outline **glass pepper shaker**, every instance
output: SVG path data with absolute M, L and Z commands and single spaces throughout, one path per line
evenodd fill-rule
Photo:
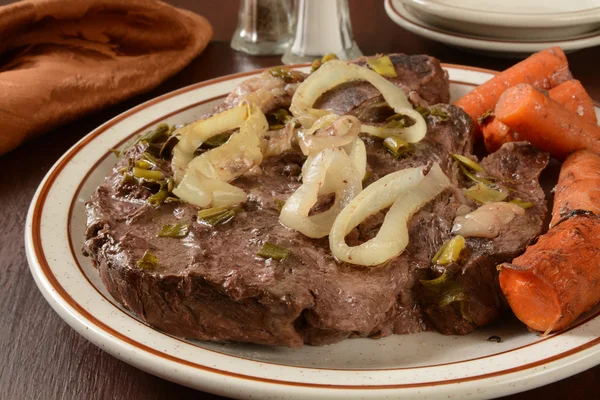
M 262 55 L 283 54 L 290 42 L 293 35 L 294 19 L 292 0 L 241 0 L 238 17 L 238 25 L 231 42 L 231 47 L 235 50 L 254 55 Z
M 362 54 L 353 38 L 349 13 L 348 0 L 298 0 L 297 6 L 296 27 L 293 40 L 282 59 L 285 64 L 291 64 L 309 62 L 326 54 L 334 52 L 342 60 L 359 58 Z

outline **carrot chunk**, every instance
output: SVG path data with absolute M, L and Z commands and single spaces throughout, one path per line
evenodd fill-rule
M 598 245 L 600 234 L 600 217 L 592 215 L 577 215 L 566 220 L 557 225 L 546 234 L 540 237 L 536 244 L 527 248 L 526 252 L 509 264 L 499 265 L 499 278 L 500 286 L 514 314 L 530 328 L 543 332 L 549 332 L 565 328 L 600 301 L 600 249 Z
M 580 150 L 569 155 L 562 166 L 556 188 L 552 213 L 552 220 L 550 226 L 553 226 L 570 212 L 577 210 L 584 210 L 600 215 L 600 155 L 586 150 Z
M 584 148 L 600 153 L 600 127 L 567 109 L 556 101 L 551 99 L 528 84 L 519 84 L 505 91 L 496 105 L 495 116 L 498 120 L 517 132 L 523 140 L 527 140 L 544 151 L 550 152 L 554 157 L 563 160 L 570 152 Z
M 593 101 L 579 81 L 572 79 L 564 82 L 548 91 L 549 97 L 555 100 L 569 110 L 594 123 L 597 123 L 597 118 L 594 106 Z M 506 142 L 512 142 L 522 140 L 519 134 L 511 129 L 494 117 L 490 117 L 491 119 L 489 122 L 482 124 L 482 131 L 486 148 L 490 152 L 494 152 Z
M 539 89 L 547 90 L 563 82 L 572 78 L 564 52 L 558 47 L 553 47 L 536 53 L 499 74 L 456 101 L 455 105 L 461 107 L 476 123 L 476 130 L 480 132 L 478 119 L 489 110 L 494 108 L 498 99 L 506 89 L 520 83 L 527 83 Z

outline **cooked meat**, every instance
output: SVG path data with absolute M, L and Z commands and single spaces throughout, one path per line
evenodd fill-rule
M 236 179 L 236 184 L 251 193 L 243 211 L 227 224 L 211 228 L 196 222 L 196 207 L 185 204 L 164 204 L 156 209 L 141 201 L 151 194 L 143 186 L 123 185 L 118 169 L 128 161 L 120 160 L 86 205 L 88 220 L 84 253 L 92 257 L 109 292 L 116 300 L 151 325 L 175 335 L 204 340 L 226 340 L 298 347 L 305 343 L 316 345 L 332 343 L 350 337 L 381 337 L 396 333 L 410 333 L 435 328 L 445 333 L 466 333 L 494 319 L 503 307 L 494 268 L 496 264 L 509 259 L 540 232 L 546 210 L 537 177 L 548 158 L 525 144 L 510 144 L 485 160 L 484 165 L 499 178 L 508 180 L 520 198 L 537 204 L 526 215 L 511 222 L 511 229 L 493 240 L 470 239 L 461 260 L 449 266 L 469 296 L 467 306 L 470 322 L 462 314 L 457 302 L 438 309 L 435 297 L 420 285 L 419 279 L 431 279 L 439 273 L 429 260 L 449 236 L 456 210 L 461 204 L 476 206 L 463 196 L 460 187 L 466 185 L 449 153 L 468 154 L 472 151 L 472 121 L 457 107 L 439 105 L 451 117 L 445 121 L 428 116 L 428 134 L 407 156 L 396 159 L 386 152 L 378 140 L 366 139 L 369 164 L 375 178 L 399 169 L 438 162 L 454 184 L 414 215 L 409 224 L 410 242 L 404 253 L 382 266 L 369 268 L 339 263 L 331 255 L 327 239 L 310 239 L 279 224 L 274 198 L 285 200 L 299 185 L 297 178 L 303 159 L 300 153 L 294 152 L 264 161 L 261 175 Z M 266 240 L 291 250 L 291 255 L 283 261 L 265 260 L 255 255 Z M 155 235 L 165 223 L 190 223 L 190 234 L 184 239 L 160 238 Z M 348 240 L 364 240 L 372 235 L 379 222 L 365 222 L 349 235 Z M 141 269 L 135 264 L 148 248 L 158 257 L 159 265 L 154 269 Z M 139 146 L 129 154 L 138 158 L 144 148 Z M 164 174 L 170 175 L 169 165 L 160 164 Z
M 444 104 L 436 104 L 437 116 L 427 116 L 428 135 L 398 159 L 387 152 L 380 139 L 364 137 L 370 176 L 365 186 L 389 173 L 406 168 L 439 163 L 453 185 L 419 210 L 409 221 L 409 244 L 401 255 L 374 269 L 337 262 L 330 252 L 328 238 L 313 240 L 281 225 L 275 199 L 286 200 L 298 187 L 304 157 L 297 149 L 263 161 L 260 174 L 244 175 L 234 182 L 250 194 L 240 213 L 227 223 L 212 228 L 197 221 L 197 207 L 181 203 L 166 203 L 155 209 L 144 201 L 157 189 L 124 180 L 118 169 L 141 157 L 146 145 L 139 144 L 122 157 L 86 205 L 87 227 L 83 252 L 92 258 L 109 293 L 125 307 L 151 325 L 175 335 L 202 340 L 235 341 L 296 347 L 306 344 L 322 345 L 353 337 L 376 337 L 434 329 L 444 333 L 464 334 L 495 319 L 505 306 L 498 286 L 495 265 L 511 259 L 540 233 L 547 208 L 537 179 L 549 158 L 525 143 L 508 144 L 482 161 L 482 165 L 496 177 L 499 188 L 535 205 L 523 215 L 518 216 L 494 239 L 469 238 L 459 260 L 445 267 L 464 291 L 462 301 L 439 306 L 439 295 L 427 289 L 419 280 L 431 280 L 444 272 L 430 260 L 449 236 L 458 209 L 477 207 L 462 191 L 471 184 L 462 174 L 450 154 L 472 155 L 473 121 L 459 108 Z M 448 80 L 437 59 L 426 56 L 391 55 L 398 77 L 391 80 L 406 91 L 413 104 L 425 106 L 449 101 Z M 364 121 L 379 122 L 392 112 L 370 83 L 351 82 L 325 93 L 316 105 L 343 114 L 355 114 Z M 289 105 L 297 84 L 266 72 L 241 84 L 215 111 L 227 109 L 250 97 L 265 112 Z M 348 244 L 359 243 L 374 237 L 385 216 L 384 211 L 367 219 L 347 236 Z M 266 241 L 288 248 L 291 254 L 284 261 L 266 260 L 256 255 Z M 182 239 L 156 237 L 163 225 L 175 223 L 189 224 L 190 234 Z M 144 270 L 136 265 L 147 249 L 158 257 L 157 267 Z M 172 175 L 169 163 L 160 161 L 159 168 L 166 177 Z M 318 207 L 326 207 L 331 198 L 324 197 Z M 294 75 L 293 80 L 303 80 L 305 75 Z

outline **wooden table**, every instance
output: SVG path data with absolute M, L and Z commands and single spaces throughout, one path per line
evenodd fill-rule
M 189 399 L 218 399 L 222 397 L 199 392 L 152 376 L 116 359 L 92 345 L 63 322 L 44 300 L 29 272 L 24 250 L 23 233 L 26 214 L 32 195 L 43 177 L 58 158 L 80 138 L 107 120 L 132 107 L 156 96 L 190 84 L 231 73 L 280 64 L 280 57 L 252 57 L 232 51 L 228 45 L 236 23 L 238 0 L 171 0 L 173 4 L 203 14 L 215 25 L 215 36 L 208 48 L 185 69 L 153 91 L 60 128 L 0 158 L 0 169 L 3 175 L 0 193 L 0 340 L 0 399 L 159 399 L 166 398 Z M 415 36 L 392 23 L 384 12 L 383 1 L 350 0 L 352 22 L 356 40 L 364 54 L 383 52 L 427 53 L 449 63 L 465 64 L 494 69 L 502 69 L 512 64 L 511 60 L 476 55 Z M 547 386 L 512 396 L 506 399 L 533 399 L 598 398 L 598 382 L 600 378 L 600 365 L 585 372 Z M 600 46 L 569 54 L 572 72 L 585 86 L 596 100 L 600 100 L 600 80 L 596 76 L 600 62 Z M 11 1 L 0 0 L 0 5 Z

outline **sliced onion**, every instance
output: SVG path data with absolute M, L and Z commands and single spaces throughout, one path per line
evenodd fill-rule
M 367 81 L 380 91 L 389 106 L 393 108 L 396 113 L 406 115 L 414 120 L 415 124 L 409 127 L 392 129 L 379 127 L 362 123 L 361 131 L 380 137 L 386 137 L 392 134 L 399 135 L 401 139 L 414 144 L 419 141 L 425 136 L 427 128 L 426 123 L 422 115 L 414 109 L 403 91 L 398 87 L 380 75 L 368 68 L 337 60 L 333 60 L 326 63 L 308 77 L 298 88 L 293 96 L 290 111 L 305 128 L 309 128 L 320 118 L 330 113 L 328 110 L 320 110 L 312 107 L 319 97 L 328 91 L 345 82 L 353 80 Z
M 361 190 L 361 178 L 356 173 L 354 166 L 342 148 L 326 148 L 313 157 L 303 176 L 303 183 L 287 200 L 280 214 L 280 222 L 287 227 L 294 229 L 311 238 L 320 238 L 329 234 L 332 225 L 338 214 Z M 310 216 L 309 212 L 318 200 L 320 189 L 328 181 L 333 182 L 329 184 L 335 194 L 335 201 L 332 207 L 326 211 Z
M 452 233 L 466 237 L 477 237 L 492 238 L 497 237 L 504 228 L 518 215 L 524 215 L 526 210 L 516 204 L 504 202 L 495 202 L 483 205 L 475 210 L 465 215 L 455 217 Z
M 356 139 L 360 131 L 361 122 L 355 117 L 351 116 L 343 116 L 339 117 L 333 114 L 321 118 L 309 129 L 301 129 L 298 134 L 298 142 L 303 153 L 308 156 L 316 154 L 325 148 L 346 146 Z
M 402 253 L 408 243 L 409 238 L 407 225 L 411 216 L 425 204 L 433 199 L 446 188 L 450 186 L 450 182 L 436 162 L 427 175 L 423 175 L 424 167 L 410 168 L 389 174 L 373 183 L 357 196 L 340 213 L 333 224 L 329 237 L 330 247 L 333 255 L 340 260 L 348 263 L 367 266 L 372 266 L 380 264 Z M 377 213 L 391 206 L 377 235 L 370 240 L 360 245 L 353 247 L 348 246 L 345 241 L 346 235 L 368 217 Z
M 362 139 L 356 138 L 353 142 L 346 146 L 344 148 L 355 168 L 361 180 L 363 179 L 366 173 L 367 161 L 366 147 Z
M 249 115 L 250 109 L 247 104 L 243 104 L 202 120 L 186 125 L 173 133 L 179 136 L 179 141 L 173 150 L 172 165 L 175 181 L 178 182 L 182 179 L 188 164 L 194 157 L 194 153 L 199 146 L 204 142 L 212 137 L 222 133 L 239 127 L 245 122 Z
M 272 131 L 267 131 L 260 137 L 262 153 L 265 158 L 274 157 L 279 155 L 286 151 L 291 149 L 295 131 L 294 128 L 294 124 L 290 123 L 280 130 Z
M 244 190 L 229 183 L 214 179 L 208 179 L 203 182 L 204 186 L 212 193 L 212 202 L 210 203 L 211 207 L 229 206 L 246 202 L 247 196 Z
M 176 188 L 173 189 L 173 193 L 178 197 L 188 203 L 201 207 L 208 207 L 211 203 L 213 199 L 212 192 L 204 183 L 206 178 L 200 176 L 192 170 L 191 172 L 186 174 Z

